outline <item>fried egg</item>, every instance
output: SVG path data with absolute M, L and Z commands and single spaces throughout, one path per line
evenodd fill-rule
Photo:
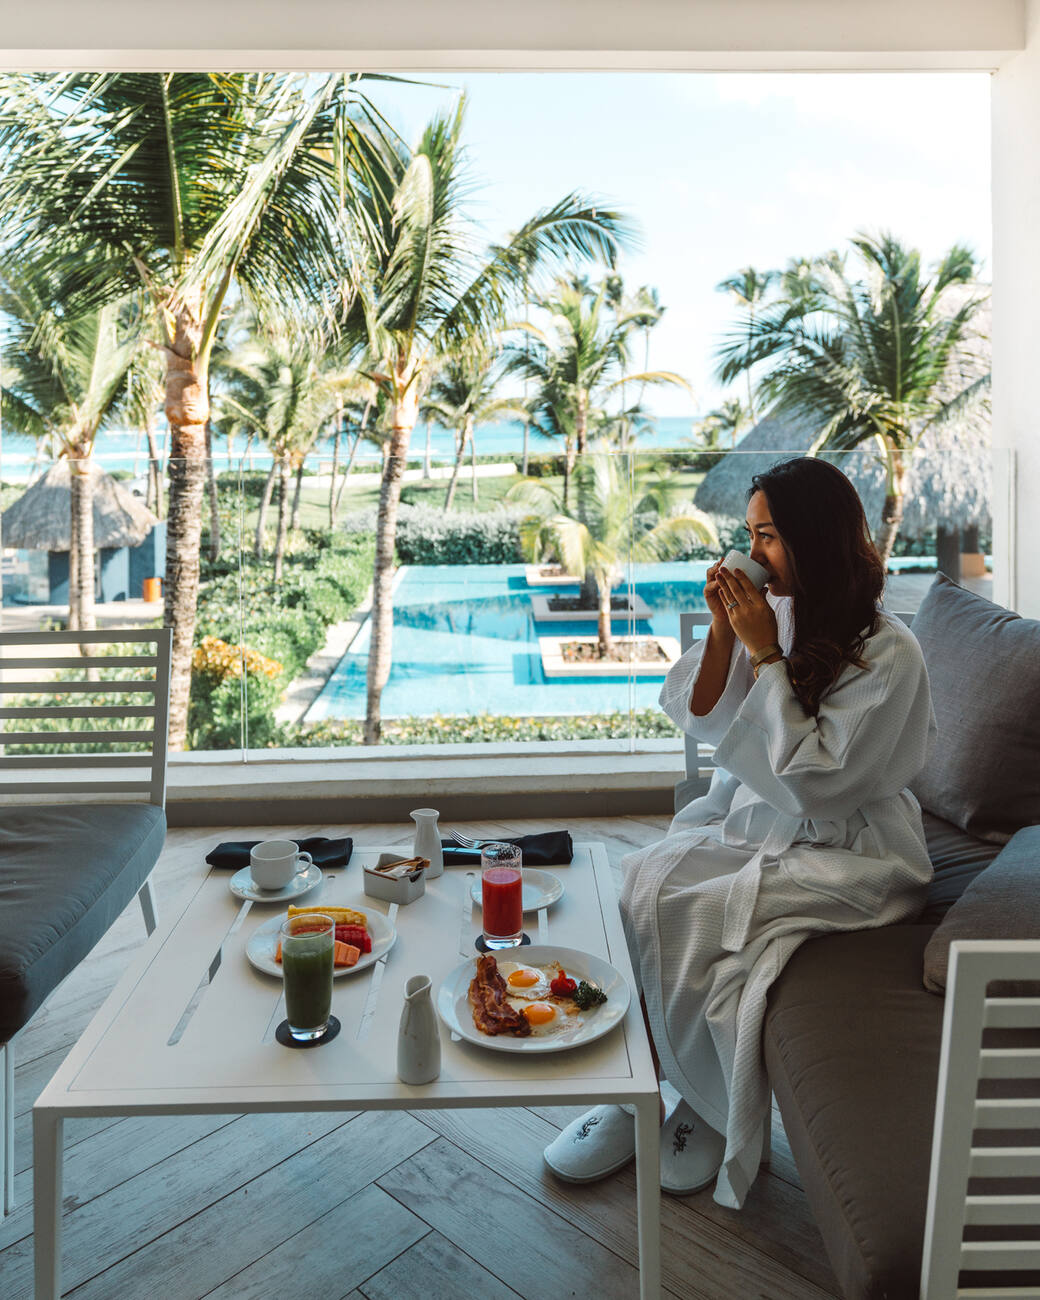
M 513 962 L 500 962 L 497 967 L 506 984 L 509 999 L 538 1000 L 548 997 L 550 993 L 550 983 L 555 974 L 549 974 L 539 968 L 523 965 Z
M 566 1015 L 562 1008 L 550 1002 L 542 1001 L 524 1002 L 517 1008 L 530 1024 L 532 1036 L 550 1036 L 567 1030 L 572 1027 L 573 1020 Z

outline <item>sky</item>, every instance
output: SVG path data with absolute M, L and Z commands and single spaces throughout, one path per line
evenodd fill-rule
M 678 372 L 692 384 L 693 396 L 673 387 L 648 390 L 646 403 L 661 417 L 706 413 L 727 395 L 713 380 L 715 347 L 737 318 L 734 303 L 714 286 L 743 267 L 782 268 L 789 259 L 845 249 L 856 232 L 888 230 L 934 263 L 954 242 L 967 243 L 981 263 L 981 280 L 990 275 L 990 87 L 987 73 L 710 74 L 704 73 L 483 73 L 452 77 L 442 72 L 424 77 L 438 86 L 372 86 L 372 97 L 411 142 L 434 111 L 451 106 L 461 90 L 467 95 L 466 140 L 471 170 L 471 213 L 490 239 L 499 240 L 536 211 L 577 189 L 628 213 L 639 229 L 639 248 L 623 254 L 618 265 L 627 286 L 653 285 L 667 311 L 651 336 L 650 367 Z

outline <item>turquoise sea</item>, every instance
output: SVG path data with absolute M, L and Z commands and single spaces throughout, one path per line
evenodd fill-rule
M 113 431 L 100 434 L 94 456 L 106 471 L 123 470 L 137 477 L 147 472 L 147 445 L 142 433 Z M 40 458 L 33 440 L 4 432 L 0 453 L 0 480 L 13 483 L 28 481 L 44 471 L 46 464 Z M 691 446 L 694 417 L 660 417 L 653 428 L 642 433 L 636 444 L 638 450 L 676 449 Z M 521 458 L 524 428 L 518 420 L 478 427 L 475 438 L 477 455 L 508 454 Z M 452 462 L 454 458 L 454 433 L 433 423 L 429 428 L 430 455 L 435 462 Z M 229 458 L 226 444 L 218 438 L 213 451 L 219 471 L 239 467 L 243 459 L 244 439 L 237 439 Z M 317 446 L 307 462 L 312 472 L 328 472 L 331 466 L 332 442 L 330 438 Z M 562 451 L 561 443 L 532 433 L 529 444 L 531 455 Z M 420 460 L 426 453 L 427 427 L 421 423 L 413 434 L 409 456 Z M 373 468 L 379 464 L 379 452 L 372 444 L 361 443 L 356 464 Z M 271 464 L 270 454 L 256 446 L 246 460 L 246 468 L 267 469 Z M 164 431 L 157 435 L 161 455 L 165 458 L 168 442 Z M 343 439 L 340 455 L 345 459 L 347 443 Z

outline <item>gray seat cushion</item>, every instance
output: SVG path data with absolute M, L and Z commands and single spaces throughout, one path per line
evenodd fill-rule
M 1020 827 L 1040 823 L 1040 627 L 1040 621 L 1024 618 L 968 591 L 939 574 L 911 623 L 927 665 L 939 735 L 927 765 L 911 787 L 924 808 L 978 838 L 1003 845 Z
M 0 808 L 0 1043 L 5 1042 L 27 1022 L 46 997 L 89 952 L 138 891 L 156 863 L 164 843 L 166 822 L 164 810 L 149 803 L 57 806 L 8 806 Z
M 762 1040 L 766 1064 L 810 1207 L 823 1236 L 829 1259 L 847 1300 L 917 1300 L 944 1004 L 925 990 L 921 982 L 922 954 L 933 928 L 925 925 L 902 925 L 813 939 L 795 953 L 770 992 Z

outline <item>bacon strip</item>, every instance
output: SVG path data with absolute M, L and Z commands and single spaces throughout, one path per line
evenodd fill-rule
M 496 958 L 488 953 L 478 957 L 476 973 L 469 987 L 469 1000 L 473 1009 L 474 1023 L 478 1030 L 490 1036 L 505 1034 L 521 1037 L 530 1036 L 531 1028 L 526 1018 L 506 1002 L 507 991 L 505 981 L 498 971 Z

